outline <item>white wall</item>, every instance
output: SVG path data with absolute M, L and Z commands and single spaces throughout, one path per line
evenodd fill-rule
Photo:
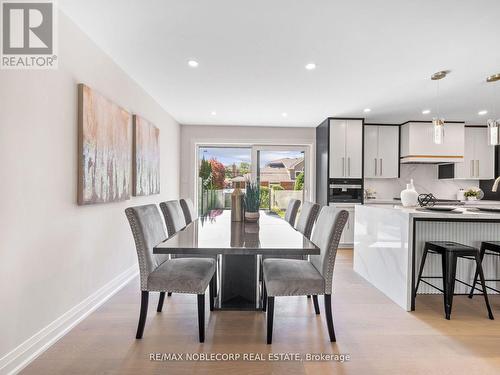
M 181 128 L 181 147 L 180 192 L 181 196 L 194 199 L 195 189 L 196 144 L 215 145 L 234 145 L 238 144 L 255 145 L 310 145 L 310 156 L 309 175 L 311 184 L 310 188 L 313 195 L 315 191 L 314 180 L 315 182 L 315 128 L 284 127 L 238 126 L 215 126 L 203 125 L 199 126 L 189 125 L 183 125 Z
M 59 69 L 52 71 L 0 71 L 0 196 L 2 200 L 0 217 L 0 358 L 136 263 L 135 247 L 124 212 L 125 207 L 175 198 L 179 196 L 179 155 L 180 125 L 64 15 L 59 12 Z M 76 206 L 77 180 L 77 85 L 80 81 L 87 84 L 128 110 L 142 115 L 160 128 L 161 174 L 161 194 L 117 203 L 86 206 Z
M 436 198 L 445 199 L 456 199 L 456 194 L 460 188 L 467 188 L 472 186 L 479 187 L 478 181 L 470 180 L 454 180 L 450 179 L 438 180 L 437 166 L 429 164 L 401 164 L 401 177 L 398 179 L 365 179 L 365 188 L 373 188 L 376 192 L 377 199 L 391 199 L 396 197 L 400 197 L 400 192 L 406 188 L 406 184 L 410 182 L 410 179 L 414 179 L 415 190 L 419 193 L 432 193 Z

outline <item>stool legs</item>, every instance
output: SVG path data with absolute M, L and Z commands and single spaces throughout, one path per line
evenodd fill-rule
M 476 254 L 475 258 L 476 260 L 476 273 L 479 273 L 479 275 L 483 291 L 483 294 L 487 308 L 488 312 L 489 319 L 493 320 L 494 319 L 489 302 L 488 295 L 487 297 L 487 292 L 483 272 L 481 259 L 479 254 Z
M 471 290 L 469 294 L 469 298 L 472 298 L 473 296 L 479 273 L 479 269 L 477 266 Z M 486 246 L 483 242 L 481 245 L 480 252 L 479 257 L 480 255 L 480 259 L 481 265 L 485 254 L 486 248 Z
M 451 253 L 447 253 L 445 257 L 446 259 L 446 283 L 444 287 L 445 292 L 445 315 L 447 320 L 450 320 L 450 318 L 452 307 L 454 292 L 456 272 L 457 261 L 457 257 Z
M 419 285 L 422 275 L 426 259 L 428 251 L 427 247 L 424 247 L 423 255 L 422 258 L 418 275 L 417 281 L 414 292 L 414 297 L 416 298 L 417 293 Z

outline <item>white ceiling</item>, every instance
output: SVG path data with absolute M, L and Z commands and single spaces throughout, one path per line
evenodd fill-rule
M 491 114 L 500 117 L 500 83 L 485 84 L 486 76 L 500 72 L 500 29 L 498 20 L 500 1 L 496 0 L 250 0 L 142 0 L 59 0 L 59 7 L 182 124 L 261 125 L 286 126 L 316 126 L 327 116 L 366 117 L 368 122 L 402 122 L 408 120 L 431 119 L 436 110 L 436 82 L 430 81 L 430 74 L 447 68 L 453 72 L 441 84 L 441 113 L 447 120 L 465 120 L 471 123 L 484 123 Z M 315 71 L 307 71 L 304 67 L 309 61 L 318 64 Z M 200 65 L 193 69 L 186 64 L 192 58 Z M 487 116 L 478 116 L 477 112 L 483 109 L 491 111 Z M 421 111 L 428 108 L 434 112 L 423 116 Z M 364 107 L 373 109 L 368 115 L 363 112 Z

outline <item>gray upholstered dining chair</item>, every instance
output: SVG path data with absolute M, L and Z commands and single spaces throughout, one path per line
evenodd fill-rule
M 302 206 L 300 214 L 297 223 L 296 221 L 295 229 L 302 233 L 306 238 L 310 239 L 313 227 L 319 213 L 320 205 L 316 203 L 305 201 Z
M 190 258 L 170 259 L 165 255 L 153 254 L 153 248 L 167 238 L 161 216 L 155 204 L 127 208 L 125 212 L 129 222 L 135 242 L 139 265 L 141 293 L 141 306 L 136 338 L 142 339 L 147 314 L 149 297 L 149 292 L 161 292 L 158 304 L 157 311 L 161 312 L 166 292 L 197 294 L 199 335 L 199 341 L 204 343 L 205 307 L 205 291 L 210 284 L 210 310 L 213 311 L 213 290 L 216 265 L 214 260 L 209 258 Z
M 186 225 L 191 223 L 191 222 L 197 218 L 197 216 L 194 209 L 194 205 L 191 199 L 187 198 L 184 198 L 179 200 L 185 219 Z
M 169 200 L 171 201 L 161 202 L 159 205 L 163 214 L 169 237 L 186 227 L 186 222 L 183 210 L 179 201 L 175 200 Z
M 292 199 L 290 199 L 288 206 L 286 210 L 284 219 L 293 226 L 295 226 L 296 217 L 300 206 L 301 202 L 300 200 Z
M 315 296 L 324 294 L 325 310 L 328 329 L 331 343 L 336 341 L 333 322 L 331 306 L 332 282 L 334 267 L 338 244 L 349 214 L 346 210 L 340 210 L 333 207 L 323 207 L 320 213 L 311 239 L 320 249 L 320 255 L 310 255 L 310 261 L 291 259 L 266 259 L 263 263 L 264 285 L 264 302 L 267 298 L 267 343 L 271 345 L 272 341 L 274 306 L 274 300 L 276 296 L 294 296 L 311 295 Z M 266 310 L 265 302 L 262 309 Z

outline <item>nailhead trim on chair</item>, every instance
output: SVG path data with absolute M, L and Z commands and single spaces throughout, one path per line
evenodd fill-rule
M 348 219 L 349 214 L 346 210 L 342 210 L 339 214 L 334 225 L 334 233 L 333 238 L 330 245 L 328 249 L 329 253 L 328 260 L 328 264 L 327 275 L 323 277 L 325 278 L 325 294 L 332 294 L 333 274 L 334 267 L 336 255 L 338 249 L 338 245 L 345 225 Z
M 140 276 L 141 290 L 147 291 L 147 278 L 148 278 L 144 256 L 145 251 L 147 251 L 146 247 L 142 240 L 141 231 L 138 225 L 138 219 L 133 209 L 127 208 L 125 211 L 127 217 L 131 228 L 136 246 L 138 256 L 138 260 L 140 272 Z

